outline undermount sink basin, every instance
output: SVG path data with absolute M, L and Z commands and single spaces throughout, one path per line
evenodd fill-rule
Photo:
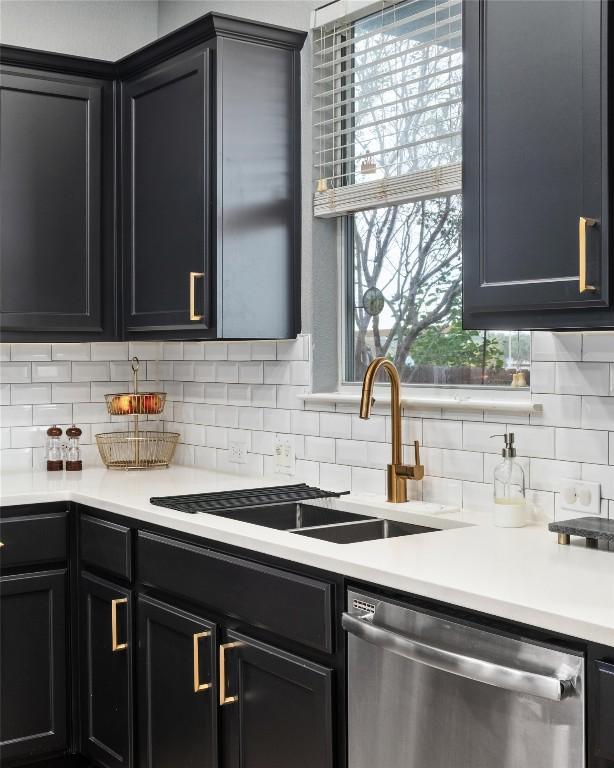
M 434 532 L 440 529 L 413 524 L 394 521 L 386 519 L 368 519 L 364 521 L 345 524 L 328 526 L 297 531 L 301 535 L 317 538 L 336 543 L 345 544 L 389 538 Z
M 341 544 L 345 544 L 426 533 L 433 532 L 440 529 L 420 525 L 379 518 L 318 505 L 293 502 L 240 508 L 216 512 L 216 516 L 307 536 Z
M 371 518 L 359 514 L 313 505 L 297 503 L 290 503 L 237 509 L 218 513 L 218 516 L 239 521 L 246 522 L 279 530 L 294 530 L 310 527 L 370 520 Z

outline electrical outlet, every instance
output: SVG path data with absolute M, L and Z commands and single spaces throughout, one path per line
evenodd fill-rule
M 229 456 L 228 460 L 232 463 L 243 464 L 247 463 L 247 454 L 248 450 L 247 443 L 242 441 L 229 441 Z
M 599 483 L 579 480 L 562 479 L 560 490 L 561 494 L 560 509 L 585 514 L 596 516 L 600 515 L 601 501 L 601 487 Z
M 289 438 L 276 436 L 273 445 L 274 451 L 275 473 L 289 475 L 294 475 L 296 470 L 295 465 L 295 449 L 293 440 Z

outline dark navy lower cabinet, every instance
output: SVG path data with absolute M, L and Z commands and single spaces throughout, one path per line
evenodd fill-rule
M 166 603 L 141 595 L 138 600 L 138 655 L 139 765 L 143 768 L 167 768 L 171 766 L 193 766 L 197 768 L 218 768 L 218 696 L 216 654 L 217 650 L 217 632 L 215 623 Z
M 132 624 L 132 591 L 89 574 L 83 573 L 79 585 L 80 596 L 81 692 L 81 752 L 96 764 L 108 768 L 133 768 L 133 688 L 132 659 L 134 654 Z
M 234 632 L 228 632 L 226 641 L 220 646 L 220 659 L 224 661 L 224 669 L 220 671 L 220 706 L 225 722 L 225 768 L 242 768 L 246 766 L 260 766 L 268 768 L 334 768 L 332 670 Z
M 0 754 L 3 767 L 16 761 L 27 762 L 48 754 L 65 752 L 68 745 L 68 694 L 69 686 L 67 612 L 67 570 L 61 568 L 33 573 L 0 576 Z

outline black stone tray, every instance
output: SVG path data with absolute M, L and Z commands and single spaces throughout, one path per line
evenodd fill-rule
M 579 518 L 554 522 L 548 525 L 549 530 L 559 534 L 559 544 L 570 544 L 570 535 L 579 536 L 585 538 L 587 546 L 597 547 L 599 541 L 610 543 L 614 543 L 614 520 L 597 517 L 583 517 Z

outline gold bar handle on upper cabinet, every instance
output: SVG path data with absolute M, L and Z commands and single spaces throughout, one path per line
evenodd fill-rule
M 124 650 L 128 647 L 128 643 L 119 643 L 117 639 L 117 606 L 120 604 L 127 604 L 129 598 L 125 597 L 123 598 L 113 599 L 111 602 L 111 612 L 112 646 L 112 651 L 115 652 Z
M 231 696 L 227 695 L 226 688 L 226 651 L 240 646 L 243 644 L 239 642 L 229 642 L 231 643 L 221 644 L 219 650 L 219 700 L 220 706 L 233 703 L 238 701 L 238 695 Z
M 190 272 L 189 293 L 189 299 L 190 321 L 198 321 L 202 319 L 204 315 L 196 314 L 195 309 L 195 282 L 197 278 L 205 278 L 205 272 Z
M 586 251 L 587 227 L 593 227 L 599 222 L 595 219 L 580 216 L 579 221 L 579 292 L 581 293 L 597 291 L 597 288 L 593 285 L 587 284 L 587 256 Z
M 194 633 L 193 638 L 193 672 L 194 692 L 197 693 L 211 688 L 212 683 L 200 683 L 199 643 L 200 638 L 211 637 L 211 631 L 202 631 L 204 632 Z

